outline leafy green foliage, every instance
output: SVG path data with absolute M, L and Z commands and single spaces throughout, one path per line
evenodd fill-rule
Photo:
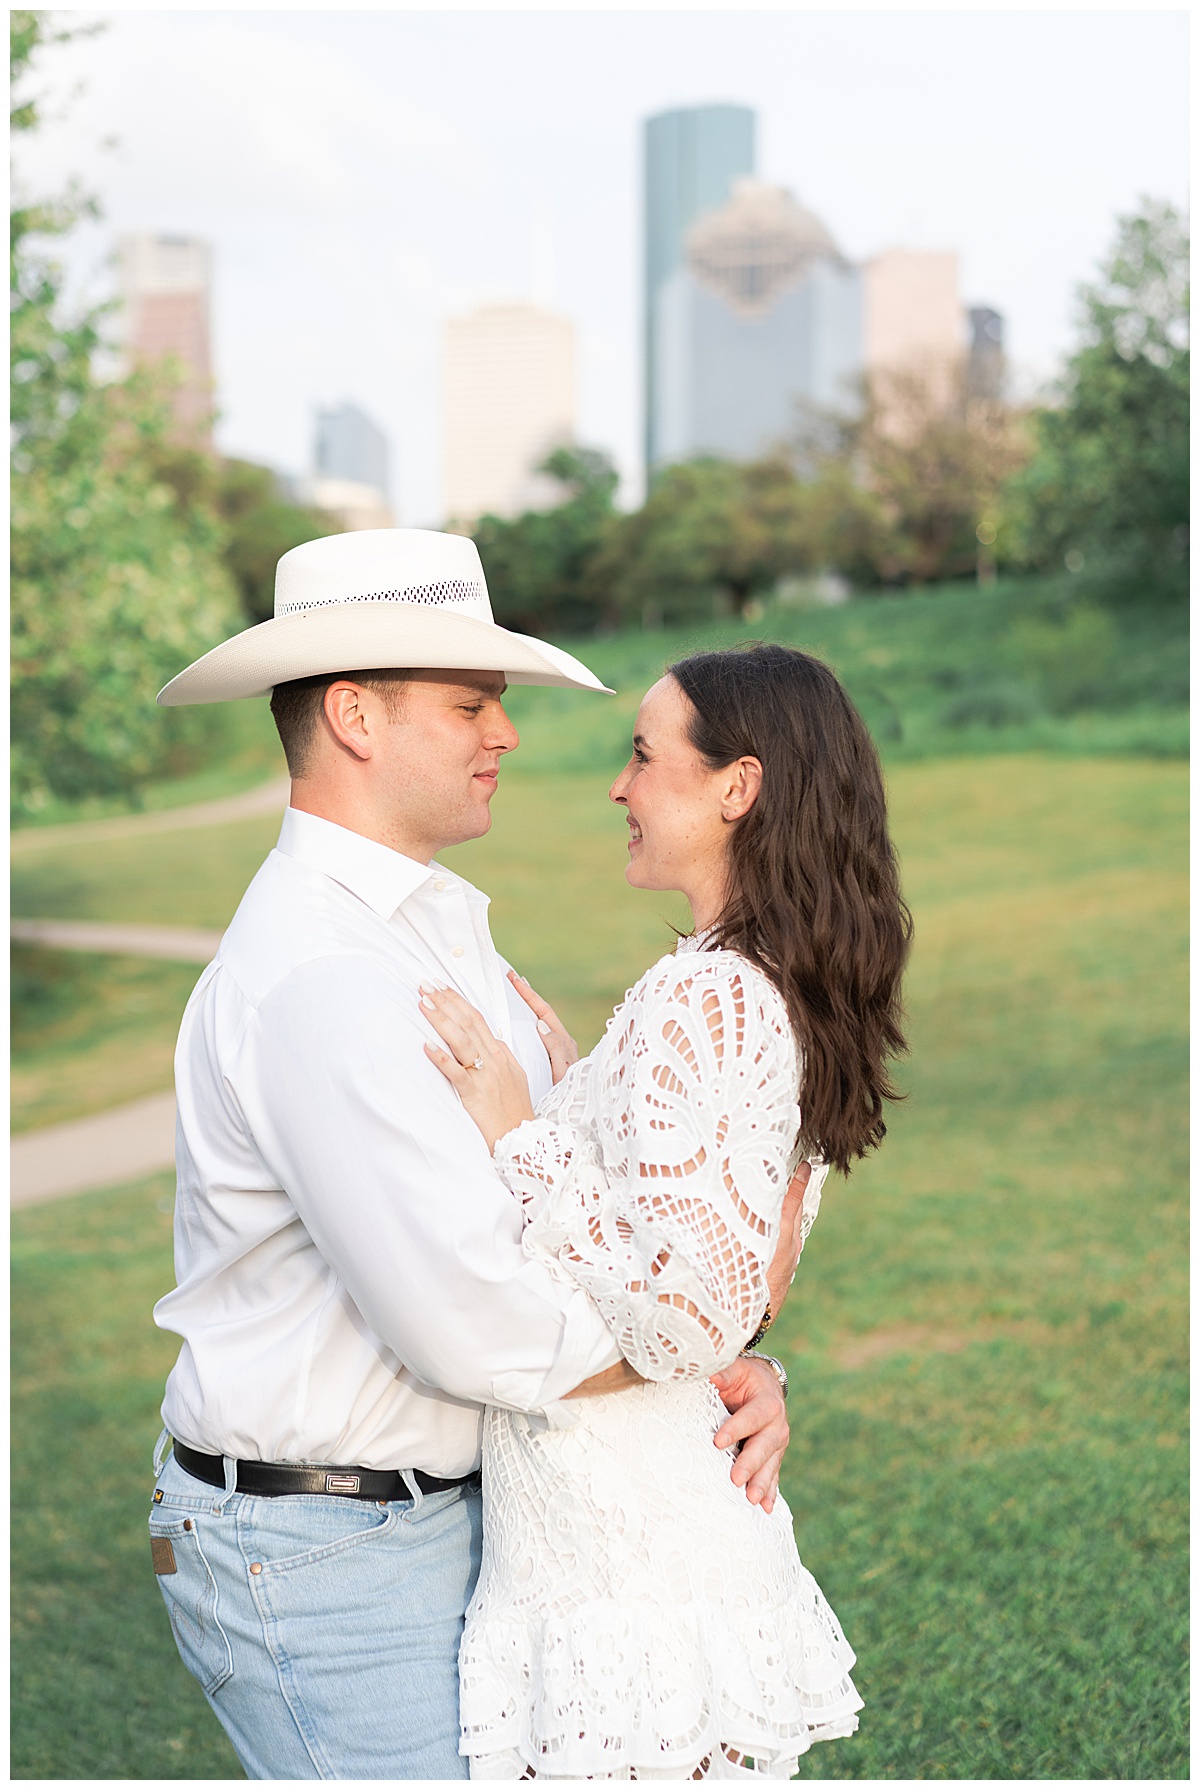
M 267 469 L 239 459 L 224 459 L 218 463 L 214 505 L 225 526 L 224 562 L 235 580 L 246 619 L 252 623 L 270 618 L 274 611 L 274 582 L 277 560 L 297 545 L 339 531 L 339 525 L 329 514 L 290 502 L 280 494 L 275 476 Z
M 267 467 L 235 458 L 218 457 L 173 441 L 161 442 L 155 459 L 158 476 L 173 490 L 178 501 L 189 508 L 200 507 L 218 520 L 221 557 L 235 584 L 245 619 L 253 624 L 270 618 L 274 612 L 274 587 L 277 562 L 282 555 L 305 542 L 340 531 L 340 524 L 326 512 L 296 504 L 282 494 L 277 476 Z
M 557 474 L 574 487 L 566 504 L 507 523 L 486 517 L 475 532 L 499 619 L 528 631 L 606 629 L 633 624 L 651 628 L 731 614 L 746 617 L 782 580 L 837 567 L 862 587 L 927 583 L 974 571 L 980 548 L 975 529 L 994 511 L 999 485 L 1024 452 L 1011 416 L 1001 405 L 968 398 L 960 380 L 937 382 L 897 375 L 867 382 L 864 411 L 850 423 L 823 421 L 819 446 L 806 439 L 795 464 L 782 454 L 742 465 L 710 456 L 666 467 L 655 475 L 642 508 L 628 515 L 612 510 L 613 475 L 590 476 L 578 455 L 559 459 Z
M 1184 221 L 1168 203 L 1146 200 L 1137 214 L 1120 219 L 1115 247 L 1097 282 L 1082 290 L 1083 342 L 1069 362 L 1056 405 L 1035 418 L 1037 453 L 1012 490 L 1015 555 L 1030 565 L 1085 569 L 1112 594 L 1181 596 L 1186 587 L 1186 555 L 1189 506 L 1189 244 Z
M 642 509 L 616 521 L 590 570 L 593 582 L 608 591 L 623 618 L 648 625 L 731 612 L 743 613 L 749 601 L 784 575 L 813 569 L 813 550 L 806 524 L 805 492 L 783 458 L 739 465 L 713 457 L 667 467 L 655 476 Z
M 212 738 L 210 718 L 185 711 L 166 716 L 153 705 L 155 692 L 176 670 L 230 632 L 236 615 L 235 592 L 220 560 L 221 539 L 216 519 L 203 505 L 183 503 L 159 475 L 157 460 L 169 437 L 168 409 L 156 383 L 141 373 L 104 387 L 95 380 L 91 359 L 99 343 L 99 311 L 65 315 L 62 271 L 45 250 L 45 238 L 69 229 L 85 206 L 77 195 L 50 202 L 17 201 L 11 218 L 12 494 L 12 783 L 17 806 L 34 811 L 50 798 L 133 792 L 165 761 L 181 769 Z M 50 40 L 41 14 L 16 14 L 12 42 L 13 82 L 21 89 L 36 51 Z M 38 122 L 36 103 L 19 97 L 13 108 L 18 130 L 31 130 Z
M 559 448 L 537 470 L 560 483 L 565 493 L 564 501 L 548 509 L 527 512 L 510 520 L 486 514 L 471 531 L 485 565 L 493 611 L 498 622 L 519 631 L 583 633 L 614 623 L 613 602 L 588 573 L 593 559 L 615 522 L 613 500 L 618 480 L 608 456 L 591 449 Z
M 993 518 L 1003 482 L 1028 454 L 1018 418 L 1005 404 L 970 393 L 963 368 L 937 371 L 877 371 L 863 380 L 863 408 L 854 418 L 833 428 L 831 443 L 807 455 L 816 473 L 809 499 L 824 559 L 860 585 L 921 585 L 973 574 L 979 566 L 981 541 L 994 539 Z

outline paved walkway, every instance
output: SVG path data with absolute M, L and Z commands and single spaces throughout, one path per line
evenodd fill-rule
M 18 1207 L 120 1184 L 174 1166 L 174 1093 L 164 1091 L 107 1112 L 17 1136 L 11 1142 L 11 1205 Z M 56 845 L 84 843 L 211 826 L 284 810 L 290 789 L 287 779 L 276 779 L 234 797 L 153 813 L 18 831 L 9 837 L 13 856 Z M 221 933 L 202 929 L 76 921 L 15 920 L 10 927 L 13 938 L 63 949 L 147 956 L 185 962 L 208 963 L 218 949 Z
M 11 921 L 10 932 L 14 940 L 68 950 L 149 957 L 206 964 L 215 956 L 222 936 L 220 932 L 200 929 L 74 921 L 22 920 Z
M 175 1097 L 171 1091 L 137 1100 L 121 1108 L 14 1137 L 11 1143 L 11 1205 L 15 1208 L 127 1182 L 174 1166 Z
M 108 819 L 20 829 L 10 834 L 10 855 L 19 856 L 50 846 L 79 844 L 134 837 L 146 834 L 211 826 L 271 813 L 283 814 L 291 788 L 288 779 L 273 778 L 269 782 L 235 796 L 161 811 L 114 817 Z
M 174 1166 L 175 1099 L 172 1091 L 140 1099 L 106 1112 L 19 1135 L 11 1141 L 11 1204 L 14 1208 L 119 1184 Z M 64 949 L 135 955 L 206 964 L 214 957 L 222 935 L 216 931 L 148 926 L 127 926 L 92 922 L 16 921 L 11 922 L 12 938 Z

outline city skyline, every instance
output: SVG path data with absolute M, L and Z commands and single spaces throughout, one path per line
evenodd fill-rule
M 962 302 L 1004 314 L 1009 357 L 1023 386 L 1049 375 L 1072 343 L 1073 291 L 1112 242 L 1116 216 L 1146 191 L 1186 205 L 1186 22 L 1181 14 L 905 14 L 473 15 L 469 34 L 453 14 L 191 13 L 117 14 L 104 36 L 48 54 L 43 68 L 57 118 L 21 159 L 40 191 L 81 172 L 99 192 L 106 216 L 66 245 L 76 286 L 113 289 L 104 261 L 119 234 L 168 231 L 208 238 L 214 247 L 214 340 L 222 449 L 301 471 L 313 409 L 346 396 L 377 419 L 394 446 L 403 522 L 429 523 L 440 510 L 439 329 L 445 316 L 495 300 L 536 301 L 575 319 L 580 343 L 579 438 L 613 451 L 634 499 L 641 459 L 640 122 L 658 110 L 713 101 L 747 104 L 759 114 L 759 166 L 825 220 L 847 255 L 858 262 L 896 246 L 959 252 Z M 123 147 L 98 158 L 95 143 L 116 129 Z M 70 110 L 61 102 L 81 78 L 90 91 Z

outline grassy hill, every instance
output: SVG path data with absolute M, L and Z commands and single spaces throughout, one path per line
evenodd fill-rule
M 1038 754 L 892 763 L 890 799 L 918 935 L 908 990 L 913 1050 L 884 1150 L 829 1193 L 775 1341 L 794 1378 L 787 1486 L 801 1547 L 857 1647 L 866 1709 L 857 1739 L 817 1750 L 803 1765 L 807 1777 L 1154 1778 L 1186 1776 L 1186 1233 L 1184 1012 L 1186 768 L 1177 762 Z M 175 1347 L 149 1323 L 150 1303 L 171 1284 L 169 1177 L 16 1214 L 14 1225 L 14 1774 L 23 1777 L 219 1778 L 237 1774 L 224 1738 L 175 1656 L 149 1565 L 144 1526 L 158 1399 Z M 676 904 L 626 889 L 620 816 L 605 800 L 607 769 L 516 777 L 501 791 L 493 834 L 451 855 L 492 892 L 496 938 L 591 1043 L 622 989 L 667 947 Z M 223 924 L 275 829 L 262 821 L 207 832 L 112 842 L 19 865 L 27 898 L 65 913 Z M 89 1495 L 46 1516 L 44 1484 L 65 1479 L 82 1452 L 89 1461 Z M 162 1024 L 170 1031 L 185 989 L 164 982 Z
M 836 608 L 807 608 L 771 603 L 756 622 L 721 621 L 691 628 L 562 641 L 617 691 L 617 702 L 564 692 L 514 688 L 508 701 L 524 742 L 512 765 L 522 773 L 620 767 L 638 699 L 669 662 L 690 650 L 759 638 L 779 640 L 821 655 L 840 672 L 888 760 L 1017 751 L 1181 756 L 1187 751 L 1187 614 L 1178 606 L 1108 611 L 1079 600 L 1070 581 L 1025 581 L 982 588 L 972 584 L 860 597 Z M 139 800 L 148 811 L 235 793 L 285 768 L 265 701 L 227 704 L 221 712 L 221 747 L 211 762 L 183 778 L 148 786 Z M 22 830 L 127 811 L 129 803 L 96 800 L 81 804 L 53 804 L 22 822 Z
M 794 1379 L 786 1488 L 801 1546 L 856 1646 L 865 1708 L 860 1736 L 810 1754 L 801 1776 L 879 1778 L 1186 1777 L 1186 781 L 1181 618 L 1062 610 L 1048 587 L 972 588 L 769 614 L 761 625 L 601 640 L 578 649 L 619 692 L 615 700 L 536 690 L 511 692 L 524 744 L 505 769 L 491 833 L 448 857 L 491 893 L 495 937 L 590 1045 L 621 993 L 670 942 L 679 903 L 627 890 L 622 817 L 605 798 L 643 688 L 689 646 L 770 634 L 819 651 L 838 667 L 881 740 L 916 942 L 908 989 L 913 1051 L 884 1150 L 828 1193 L 794 1293 L 773 1335 Z M 16 1777 L 221 1779 L 238 1773 L 225 1739 L 175 1654 L 149 1564 L 144 1525 L 158 1404 L 175 1345 L 149 1322 L 152 1301 L 171 1284 L 170 1177 L 14 1214 L 13 1772 Z M 17 954 L 16 1123 L 42 1123 L 167 1085 L 174 1032 L 195 968 L 25 949 Z M 201 831 L 34 846 L 14 861 L 14 912 L 27 915 L 224 926 L 278 828 L 265 817 Z M 278 767 L 265 703 L 237 708 L 238 754 L 196 794 Z M 82 1455 L 89 1461 L 88 1498 L 46 1506 L 45 1484 L 66 1481 Z

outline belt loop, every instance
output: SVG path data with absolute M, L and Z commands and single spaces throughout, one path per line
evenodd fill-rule
M 164 1468 L 166 1443 L 171 1439 L 165 1425 L 160 1432 L 155 1445 L 152 1460 L 152 1468 L 155 1481 L 159 1479 Z
M 400 1471 L 400 1476 L 411 1494 L 413 1502 L 413 1509 L 410 1515 L 415 1515 L 423 1502 L 424 1495 L 417 1481 L 413 1470 L 405 1469 Z
M 237 1490 L 237 1463 L 236 1458 L 224 1455 L 222 1461 L 224 1476 L 224 1491 L 219 1494 L 217 1503 L 213 1506 L 215 1514 L 223 1514 L 226 1501 Z

